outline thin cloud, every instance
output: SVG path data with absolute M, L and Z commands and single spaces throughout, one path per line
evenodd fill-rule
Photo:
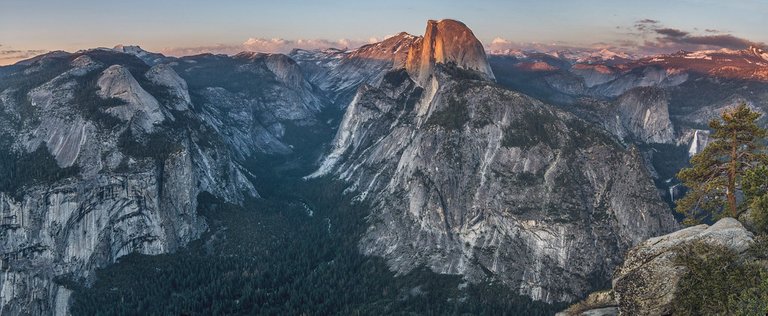
M 658 20 L 644 19 L 635 22 L 628 33 L 622 32 L 617 33 L 622 37 L 608 42 L 600 42 L 589 45 L 578 45 L 560 42 L 554 43 L 524 43 L 516 42 L 500 37 L 495 38 L 485 47 L 491 54 L 511 53 L 517 51 L 557 52 L 562 51 L 584 52 L 589 53 L 604 50 L 619 53 L 625 53 L 636 56 L 647 56 L 673 53 L 681 50 L 690 51 L 729 49 L 739 50 L 754 46 L 767 46 L 763 43 L 758 43 L 730 34 L 725 34 L 718 30 L 706 29 L 699 34 L 684 30 L 666 27 Z
M 676 29 L 668 28 L 663 28 L 661 29 L 656 29 L 655 32 L 659 34 L 664 35 L 668 37 L 683 37 L 689 35 L 690 33 Z
M 46 50 L 31 50 L 9 49 L 0 50 L 0 66 L 13 64 L 19 61 L 40 55 L 49 52 Z M 6 46 L 0 45 L 1 48 Z
M 634 25 L 635 29 L 641 32 L 644 32 L 655 29 L 660 22 L 661 21 L 646 18 L 641 20 L 636 21 Z
M 288 40 L 280 38 L 274 38 L 270 39 L 253 37 L 248 39 L 239 45 L 223 44 L 207 46 L 191 47 L 173 47 L 160 50 L 163 54 L 171 56 L 186 56 L 206 53 L 223 54 L 235 54 L 240 52 L 247 51 L 270 53 L 287 53 L 294 49 L 304 49 L 308 50 L 334 48 L 339 49 L 352 49 L 366 44 L 378 42 L 377 38 L 373 37 L 366 40 L 358 40 L 340 39 L 335 41 L 323 39 L 308 39 Z
M 635 23 L 642 24 L 658 24 L 660 21 L 652 19 L 643 19 L 638 21 Z
M 562 42 L 543 43 L 533 42 L 516 42 L 500 37 L 495 37 L 490 43 L 486 45 L 486 50 L 492 54 L 496 54 L 509 53 L 515 51 L 530 51 L 547 52 L 570 51 L 600 50 L 601 49 L 614 47 L 614 45 L 607 43 L 596 43 L 588 47 Z
M 750 46 L 762 46 L 762 43 L 757 43 L 741 38 L 728 34 L 723 35 L 690 36 L 658 38 L 659 42 L 665 43 L 698 45 L 703 46 L 711 46 L 715 48 L 742 49 L 748 48 Z
M 761 46 L 766 45 L 762 43 L 758 43 L 715 29 L 706 29 L 702 32 L 698 32 L 699 28 L 694 28 L 694 32 L 673 28 L 665 27 L 661 21 L 649 19 L 644 19 L 635 22 L 633 26 L 636 33 L 627 33 L 623 34 L 636 43 L 632 47 L 637 54 L 642 55 L 651 55 L 671 53 L 682 50 L 689 51 L 727 49 L 744 49 L 752 45 Z

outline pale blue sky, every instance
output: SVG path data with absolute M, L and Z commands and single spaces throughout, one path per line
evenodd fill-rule
M 255 1 L 235 0 L 144 0 L 122 1 L 98 0 L 0 0 L 0 50 L 72 50 L 125 43 L 138 44 L 147 49 L 155 51 L 176 47 L 194 47 L 220 45 L 240 45 L 249 38 L 324 39 L 335 41 L 342 38 L 361 41 L 374 37 L 379 38 L 402 31 L 418 35 L 422 33 L 427 19 L 453 18 L 465 22 L 486 45 L 497 37 L 516 42 L 563 42 L 580 45 L 629 39 L 636 20 L 651 19 L 660 21 L 659 27 L 680 29 L 696 35 L 706 35 L 705 29 L 712 29 L 757 42 L 768 42 L 768 0 L 648 0 L 622 1 L 575 0 L 461 1 L 448 0 L 310 1 L 286 0 Z

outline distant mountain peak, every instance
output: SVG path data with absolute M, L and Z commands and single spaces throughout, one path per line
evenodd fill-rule
M 753 54 L 762 58 L 766 60 L 768 60 L 768 52 L 765 51 L 765 49 L 756 45 L 750 45 L 750 47 L 748 49 L 749 52 L 753 53 Z
M 146 54 L 150 52 L 148 52 L 137 45 L 129 45 L 119 44 L 115 46 L 112 49 L 119 52 L 135 54 Z
M 112 51 L 133 55 L 137 57 L 142 60 L 149 65 L 155 65 L 160 63 L 165 62 L 166 58 L 163 54 L 151 52 L 145 50 L 137 45 L 130 45 L 118 44 L 112 48 Z

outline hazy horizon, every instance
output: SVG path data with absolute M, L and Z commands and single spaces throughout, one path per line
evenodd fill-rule
M 428 19 L 452 18 L 466 23 L 489 50 L 516 48 L 606 48 L 642 54 L 666 53 L 684 49 L 688 50 L 724 48 L 739 49 L 753 43 L 761 45 L 768 41 L 768 34 L 762 32 L 768 25 L 768 4 L 753 0 L 724 2 L 711 0 L 651 1 L 640 3 L 621 1 L 606 3 L 597 0 L 575 2 L 558 0 L 541 3 L 534 1 L 488 1 L 468 2 L 431 0 L 415 3 L 401 0 L 386 2 L 360 2 L 328 1 L 324 3 L 296 1 L 267 2 L 232 1 L 133 1 L 129 7 L 122 3 L 85 0 L 62 3 L 53 0 L 29 1 L 9 0 L 0 12 L 0 65 L 10 64 L 49 51 L 60 50 L 71 51 L 99 47 L 112 47 L 118 44 L 138 45 L 147 50 L 177 56 L 209 52 L 230 54 L 243 51 L 286 52 L 294 48 L 351 48 L 377 41 L 402 31 L 421 36 Z

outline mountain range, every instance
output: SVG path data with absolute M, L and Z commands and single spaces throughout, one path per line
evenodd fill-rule
M 429 21 L 422 37 L 401 33 L 380 42 L 349 50 L 295 50 L 286 55 L 246 52 L 231 56 L 208 54 L 173 58 L 132 46 L 49 53 L 0 69 L 0 241 L 0 315 L 35 314 L 65 315 L 86 309 L 88 288 L 120 288 L 98 271 L 130 266 L 130 258 L 186 253 L 198 247 L 205 255 L 253 260 L 273 253 L 268 243 L 280 244 L 280 249 L 313 241 L 298 230 L 306 220 L 322 235 L 334 236 L 336 228 L 356 231 L 344 248 L 367 258 L 380 258 L 389 278 L 401 278 L 422 271 L 459 277 L 457 292 L 468 286 L 493 285 L 499 291 L 551 306 L 573 302 L 607 285 L 630 247 L 680 228 L 670 207 L 684 192 L 673 175 L 708 143 L 707 123 L 725 108 L 741 102 L 764 114 L 768 103 L 768 54 L 760 49 L 687 52 L 641 58 L 611 51 L 546 53 L 526 51 L 487 52 L 467 26 L 455 20 Z M 254 246 L 231 254 L 225 247 L 239 247 L 240 229 L 220 217 L 224 206 L 240 210 L 239 221 L 279 208 L 281 221 L 265 215 L 244 231 L 261 236 Z M 332 187 L 331 183 L 343 183 L 329 207 L 303 190 L 312 185 Z M 424 284 L 408 284 L 404 297 L 421 297 Z M 354 205 L 359 221 L 346 222 L 340 210 Z M 338 260 L 321 257 L 311 271 Z M 242 275 L 270 273 L 265 270 L 236 271 Z M 458 293 L 472 302 L 481 295 Z M 398 293 L 391 302 L 406 301 Z M 275 237 L 290 235 L 305 241 Z M 328 309 L 331 314 L 350 310 Z

